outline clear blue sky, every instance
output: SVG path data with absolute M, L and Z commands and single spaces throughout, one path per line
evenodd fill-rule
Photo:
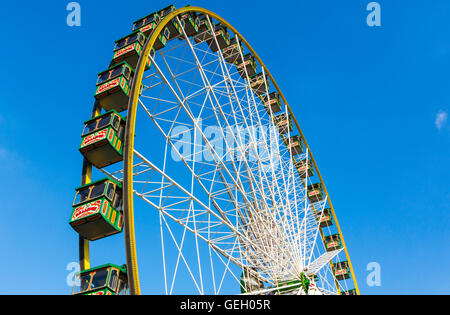
M 369 28 L 366 23 L 366 5 L 371 1 L 275 1 L 236 1 L 201 1 L 194 2 L 172 1 L 178 8 L 188 4 L 205 7 L 221 15 L 237 28 L 253 46 L 275 77 L 292 108 L 314 153 L 337 212 L 363 294 L 450 293 L 450 274 L 448 270 L 450 258 L 450 194 L 448 180 L 450 176 L 450 128 L 444 119 L 436 126 L 437 115 L 450 111 L 450 2 L 446 0 L 424 1 L 379 0 L 382 8 L 382 27 Z M 77 150 L 83 121 L 90 115 L 96 76 L 111 59 L 114 40 L 128 34 L 132 21 L 171 3 L 167 1 L 136 1 L 97 0 L 80 2 L 82 10 L 82 27 L 69 28 L 66 24 L 66 1 L 51 2 L 33 1 L 2 3 L 0 14 L 1 51 L 0 136 L 1 211 L 0 228 L 0 293 L 69 293 L 71 289 L 66 286 L 67 264 L 78 259 L 77 236 L 68 224 L 75 187 L 79 184 L 82 159 Z M 104 257 L 112 257 L 110 251 L 123 245 L 122 237 L 116 237 L 94 248 L 93 259 L 99 264 L 105 263 Z M 366 265 L 376 261 L 381 265 L 382 287 L 368 287 Z M 147 270 L 159 261 L 146 262 Z M 160 252 L 159 241 L 150 246 Z M 296 34 L 285 31 L 296 28 Z

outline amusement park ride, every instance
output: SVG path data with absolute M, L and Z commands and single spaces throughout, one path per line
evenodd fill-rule
M 200 242 L 205 241 L 210 262 L 220 259 L 225 266 L 223 276 L 213 284 L 213 293 L 218 294 L 225 278 L 236 283 L 236 291 L 245 294 L 329 294 L 354 295 L 359 293 L 352 266 L 335 212 L 315 161 L 290 107 L 268 70 L 248 43 L 229 23 L 208 10 L 188 6 L 180 9 L 170 6 L 134 22 L 132 33 L 116 41 L 111 62 L 106 70 L 98 74 L 94 108 L 90 119 L 85 122 L 79 149 L 84 158 L 81 188 L 77 188 L 69 224 L 79 235 L 80 272 L 72 294 L 94 295 L 140 294 L 134 224 L 134 197 L 138 197 L 160 213 L 161 226 L 171 219 Z M 240 161 L 222 158 L 199 127 L 198 120 L 206 124 L 212 119 L 221 131 L 233 126 L 266 127 L 273 131 L 257 145 L 264 148 L 275 147 L 276 158 L 265 159 L 262 154 L 250 154 L 249 146 L 239 145 L 231 150 L 226 142 L 227 153 L 240 150 Z M 211 152 L 212 161 L 202 163 L 192 156 L 179 155 L 182 166 L 170 166 L 169 148 L 176 148 L 171 132 L 177 124 L 186 125 L 188 130 L 201 135 L 204 144 L 202 150 Z M 100 240 L 124 232 L 127 263 L 122 266 L 108 264 L 91 268 L 89 258 L 89 242 Z M 163 142 L 148 157 L 160 153 L 164 163 L 158 167 L 161 162 L 145 156 L 134 147 L 140 142 L 134 131 L 139 121 L 138 108 L 156 131 L 162 133 Z M 187 254 L 195 254 L 200 267 L 200 247 L 183 253 L 183 241 L 176 242 L 178 259 L 187 265 Z M 106 178 L 92 182 L 93 167 L 105 174 Z M 173 293 L 174 274 L 171 287 L 165 268 L 165 293 Z M 193 282 L 201 295 L 205 293 L 204 278 Z M 192 179 L 190 184 L 177 179 L 180 167 L 185 167 L 184 178 Z M 244 140 L 251 142 L 251 133 Z M 236 135 L 235 142 L 243 141 Z

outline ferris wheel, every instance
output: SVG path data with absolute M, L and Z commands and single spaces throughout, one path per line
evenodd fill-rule
M 355 295 L 359 293 L 348 251 L 332 204 L 317 165 L 291 108 L 271 74 L 251 46 L 237 30 L 218 15 L 202 8 L 188 6 L 180 9 L 170 6 L 134 22 L 131 34 L 116 41 L 112 60 L 106 70 L 99 73 L 92 116 L 86 121 L 79 150 L 84 157 L 82 184 L 77 190 L 69 225 L 79 234 L 80 273 L 73 294 L 141 294 L 139 270 L 146 267 L 138 266 L 139 243 L 159 240 L 162 259 L 161 294 L 179 294 L 179 282 L 193 294 L 220 294 L 232 286 L 237 294 Z M 126 265 L 107 264 L 91 268 L 89 258 L 89 243 L 122 233 L 125 237 Z M 141 231 L 135 229 L 135 215 L 142 211 L 151 211 L 160 230 L 150 240 L 140 240 Z M 92 179 L 94 168 L 103 174 L 104 178 Z

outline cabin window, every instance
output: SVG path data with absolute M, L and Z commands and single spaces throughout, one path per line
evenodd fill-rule
M 106 183 L 107 182 L 105 182 L 95 185 L 91 192 L 90 199 L 93 199 L 100 196 L 104 194 Z
M 114 291 L 115 291 L 117 283 L 118 275 L 118 271 L 115 269 L 114 268 L 111 272 L 110 280 L 109 283 L 109 287 Z
M 134 30 L 140 28 L 143 24 L 145 20 L 144 18 L 143 20 L 139 21 L 134 24 Z
M 90 288 L 92 290 L 97 288 L 104 287 L 106 284 L 106 282 L 108 274 L 108 270 L 107 269 L 103 269 L 105 270 L 102 270 L 95 272 L 94 276 L 93 276 Z
M 115 194 L 114 199 L 114 201 L 112 205 L 114 209 L 120 209 L 122 206 L 122 198 L 117 194 Z
M 111 116 L 110 115 L 106 115 L 108 116 L 105 116 L 100 120 L 96 129 L 100 129 L 109 125 L 111 120 Z
M 90 189 L 89 187 L 83 189 L 79 191 L 78 191 L 75 197 L 74 204 L 78 204 L 83 202 L 87 200 L 89 195 Z
M 129 79 L 130 75 L 130 69 L 127 67 L 125 67 L 123 73 L 123 74 L 127 80 Z
M 127 41 L 126 37 L 125 39 L 123 39 L 116 43 L 116 47 L 115 50 L 122 48 L 127 42 Z
M 121 139 L 123 139 L 124 131 L 125 129 L 123 125 L 122 124 L 119 128 L 118 137 Z
M 120 123 L 120 118 L 116 115 L 115 114 L 113 120 L 112 125 L 114 129 L 118 130 Z
M 123 67 L 122 69 L 122 67 L 118 67 L 114 69 L 113 70 L 110 77 L 113 78 L 118 76 L 122 74 Z
M 111 183 L 109 183 L 108 187 L 107 194 L 106 194 L 108 198 L 112 201 L 114 196 L 114 190 L 115 186 Z
M 104 83 L 103 82 L 108 80 L 110 76 L 110 72 L 108 71 L 100 75 L 97 83 L 98 84 Z
M 141 34 L 139 34 L 139 36 L 138 40 L 142 46 L 143 44 L 144 46 L 145 39 L 144 41 L 144 36 Z
M 84 135 L 93 131 L 96 129 L 97 121 L 93 121 L 89 123 L 85 126 L 85 128 L 83 134 Z
M 145 18 L 143 21 L 142 19 L 141 26 L 145 26 L 149 24 L 154 20 L 150 18 Z
M 89 283 L 91 278 L 91 274 L 85 274 L 81 276 L 79 275 L 77 275 L 74 289 L 73 294 L 81 293 L 87 291 L 89 287 Z
M 158 22 L 159 19 L 157 15 L 156 17 L 155 14 L 153 14 L 139 21 L 134 24 L 134 30 L 138 29 L 155 21 L 156 22 Z
M 138 35 L 137 33 L 132 35 L 128 38 L 127 43 L 131 43 L 135 42 L 138 36 Z

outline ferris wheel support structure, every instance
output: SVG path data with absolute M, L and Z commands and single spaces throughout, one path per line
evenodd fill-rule
M 152 50 L 169 23 L 174 20 L 181 25 L 179 16 L 186 13 L 204 14 L 211 30 L 216 28 L 210 19 L 215 19 L 234 33 L 241 59 L 245 60 L 240 42 L 245 45 L 262 68 L 264 91 L 269 99 L 268 79 L 271 81 L 279 96 L 285 105 L 288 117 L 293 121 L 303 143 L 306 148 L 306 164 L 311 161 L 318 177 L 325 196 L 324 206 L 328 202 L 332 217 L 340 238 L 348 263 L 348 267 L 355 287 L 354 291 L 359 295 L 359 290 L 346 244 L 333 206 L 321 174 L 302 131 L 286 99 L 269 71 L 260 58 L 246 40 L 232 25 L 216 14 L 203 8 L 187 6 L 165 15 L 157 24 L 143 46 L 132 80 L 128 102 L 127 115 L 123 144 L 123 177 L 121 181 L 123 190 L 123 225 L 129 289 L 131 295 L 141 295 L 139 276 L 136 241 L 134 203 L 133 196 L 139 197 L 175 221 L 176 219 L 134 189 L 134 157 L 137 157 L 153 171 L 159 174 L 167 184 L 180 190 L 212 217 L 214 217 L 233 230 L 237 241 L 241 243 L 244 251 L 248 248 L 257 251 L 261 245 L 244 232 L 250 228 L 243 225 L 250 225 L 250 218 L 245 218 L 244 212 L 251 210 L 256 212 L 260 201 L 266 208 L 270 208 L 265 199 L 256 196 L 268 196 L 258 187 L 253 187 L 254 178 L 246 159 L 243 162 L 244 167 L 252 195 L 247 195 L 239 176 L 235 179 L 219 157 L 215 155 L 217 166 L 222 166 L 222 170 L 218 172 L 222 182 L 228 192 L 231 203 L 235 205 L 236 214 L 242 222 L 238 227 L 243 229 L 243 233 L 233 227 L 226 214 L 214 200 L 211 192 L 206 189 L 198 179 L 200 185 L 209 197 L 209 201 L 217 212 L 213 211 L 190 191 L 185 188 L 138 152 L 135 148 L 135 136 L 137 112 L 139 104 L 146 108 L 140 101 L 143 86 L 144 72 L 148 70 L 149 62 L 154 66 L 163 82 L 171 91 L 176 98 L 175 103 L 184 110 L 192 121 L 194 132 L 198 132 L 208 148 L 212 149 L 211 145 L 182 100 L 177 94 L 176 87 L 172 86 L 151 55 Z M 225 117 L 219 102 L 196 54 L 183 26 L 180 37 L 184 37 L 195 58 L 196 63 L 206 88 L 211 91 L 211 103 L 218 103 L 218 113 Z M 194 234 L 196 243 L 199 238 L 207 242 L 209 246 L 250 275 L 256 273 L 251 269 L 247 270 L 243 262 L 236 259 L 206 239 L 199 233 L 180 221 L 177 221 L 187 230 Z M 341 252 L 336 250 L 326 252 L 312 263 L 312 250 L 308 261 L 310 268 L 319 270 L 325 264 L 329 263 L 334 274 L 334 265 L 331 260 Z M 90 268 L 89 241 L 79 236 L 79 244 L 80 270 L 86 270 Z M 82 186 L 91 183 L 92 165 L 84 158 L 82 173 Z M 226 63 L 214 30 L 211 35 L 218 51 L 220 62 Z M 232 187 L 242 195 L 244 210 L 242 211 L 232 193 Z M 92 118 L 101 114 L 101 108 L 97 101 L 92 112 Z M 228 93 L 240 101 L 232 83 Z M 278 291 L 298 285 L 288 283 L 278 287 Z M 230 72 L 225 67 L 224 76 L 231 82 Z M 274 289 L 254 290 L 254 293 L 267 293 Z M 325 244 L 325 237 L 321 227 L 319 227 L 320 237 Z M 284 188 L 286 195 L 289 187 L 285 186 L 281 189 L 277 187 L 278 195 Z M 269 258 L 275 261 L 277 257 L 272 257 L 273 253 L 264 253 Z M 307 176 L 305 181 L 301 180 L 304 187 L 308 191 Z M 200 278 L 200 287 L 196 284 L 199 291 L 203 291 L 203 285 Z M 336 290 L 340 293 L 340 287 L 335 277 Z M 246 78 L 250 77 L 245 65 L 244 68 Z M 305 249 L 295 249 L 291 250 L 307 253 Z M 230 178 L 231 186 L 226 181 L 224 175 Z M 311 204 L 315 215 L 318 209 Z M 245 257 L 248 261 L 252 261 L 251 255 Z M 241 170 L 232 169 L 236 174 Z M 290 200 L 285 200 L 290 208 Z M 307 207 L 307 197 L 305 197 L 305 206 Z M 114 177 L 101 169 L 105 174 Z M 253 102 L 256 96 L 252 94 Z M 211 149 L 212 154 L 218 154 Z M 258 206 L 254 203 L 258 199 Z M 286 140 L 283 134 L 281 139 Z M 195 173 L 191 179 L 194 181 Z M 264 229 L 266 223 L 262 222 Z M 281 176 L 285 176 L 283 170 Z M 304 231 L 306 239 L 306 227 Z M 296 185 L 292 184 L 294 190 Z

